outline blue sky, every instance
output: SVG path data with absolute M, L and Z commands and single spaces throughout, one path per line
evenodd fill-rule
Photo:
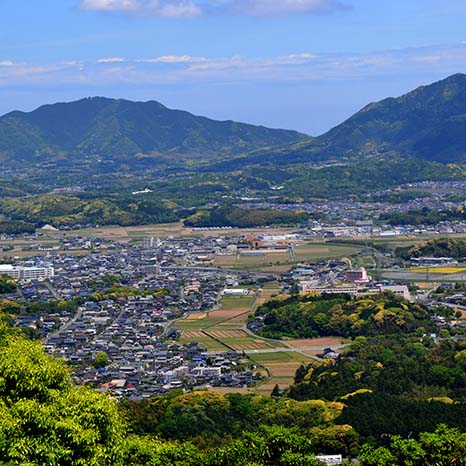
M 402 93 L 457 72 L 466 72 L 466 0 L 31 0 L 0 0 L 0 114 L 16 109 L 29 110 L 46 103 L 74 100 L 85 96 L 96 95 L 142 100 L 157 100 L 172 108 L 180 108 L 219 119 L 232 119 L 270 126 L 292 128 L 316 135 L 338 123 L 369 102 Z

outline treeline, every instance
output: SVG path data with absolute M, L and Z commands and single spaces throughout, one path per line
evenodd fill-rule
M 312 338 L 322 336 L 337 336 L 350 337 L 414 332 L 418 327 L 431 325 L 429 321 L 429 313 L 427 309 L 417 304 L 412 304 L 390 293 L 362 296 L 354 298 L 345 294 L 310 294 L 286 296 L 280 296 L 265 303 L 255 311 L 255 318 L 262 320 L 263 326 L 256 332 L 262 336 L 272 338 Z
M 122 406 L 123 412 L 130 421 L 131 430 L 139 435 L 153 435 L 168 440 L 189 441 L 202 448 L 216 447 L 226 444 L 232 440 L 241 438 L 244 432 L 253 432 L 265 426 L 278 426 L 284 428 L 294 428 L 297 432 L 313 437 L 314 452 L 325 452 L 338 451 L 347 455 L 356 454 L 358 447 L 358 435 L 349 425 L 335 425 L 335 421 L 342 412 L 344 405 L 340 403 L 328 403 L 320 400 L 298 401 L 286 398 L 274 398 L 251 394 L 244 395 L 236 393 L 224 395 L 209 391 L 197 391 L 188 394 L 172 393 L 165 396 L 136 402 L 124 402 Z
M 299 369 L 296 374 L 295 384 L 290 391 L 290 396 L 297 400 L 314 399 L 337 400 L 346 395 L 362 389 L 368 389 L 378 393 L 405 396 L 415 399 L 427 399 L 439 397 L 447 397 L 453 400 L 466 402 L 466 355 L 464 342 L 459 343 L 452 339 L 447 339 L 436 345 L 431 338 L 423 337 L 425 329 L 420 327 L 418 334 L 408 338 L 401 335 L 397 336 L 357 337 L 351 344 L 346 352 L 336 361 L 329 360 L 313 361 L 308 367 Z
M 25 233 L 34 233 L 36 229 L 36 224 L 24 221 L 14 220 L 4 220 L 0 222 L 0 234 L 5 234 L 9 235 Z
M 395 254 L 399 257 L 405 259 L 421 257 L 425 256 L 430 257 L 451 257 L 457 259 L 461 259 L 466 257 L 466 241 L 460 239 L 448 238 L 442 238 L 440 239 L 434 239 L 422 242 L 406 247 L 399 247 L 395 249 Z
M 425 208 L 421 210 L 412 210 L 407 212 L 391 213 L 380 214 L 380 220 L 387 223 L 394 225 L 434 225 L 440 222 L 453 221 L 462 221 L 466 219 L 466 212 L 462 206 L 461 208 L 441 211 L 432 210 Z
M 12 293 L 16 291 L 17 287 L 15 280 L 5 275 L 0 275 L 0 295 L 8 293 Z
M 223 227 L 223 226 L 244 228 L 260 226 L 277 225 L 295 225 L 306 221 L 310 217 L 303 211 L 279 211 L 272 209 L 248 209 L 232 206 L 219 206 L 209 210 L 200 210 L 184 221 L 185 225 L 192 227 Z
M 47 223 L 58 225 L 92 224 L 107 225 L 115 224 L 122 225 L 134 225 L 152 223 L 163 223 L 177 221 L 180 217 L 171 204 L 156 197 L 146 196 L 139 197 L 120 195 L 107 197 L 89 198 L 85 196 L 80 197 L 71 195 L 48 194 L 23 198 L 0 198 L 0 211 L 12 220 L 0 222 L 0 229 L 7 233 L 31 232 Z
M 464 179 L 464 173 L 460 166 L 448 165 L 417 159 L 408 159 L 394 156 L 386 157 L 381 156 L 362 160 L 352 160 L 345 164 L 338 164 L 318 169 L 312 169 L 304 164 L 287 170 L 295 176 L 287 183 L 286 188 L 282 193 L 291 196 L 299 196 L 306 200 L 313 198 L 319 198 L 326 199 L 351 195 L 358 195 L 411 182 L 430 180 L 445 180 Z
M 466 342 L 451 339 L 446 339 L 437 344 L 432 339 L 425 336 L 425 329 L 420 328 L 415 336 L 380 336 L 369 338 L 357 337 L 337 360 L 314 361 L 307 366 L 301 366 L 296 373 L 294 385 L 289 389 L 288 396 L 296 400 L 319 399 L 342 402 L 346 405 L 336 423 L 352 425 L 362 438 L 380 443 L 387 434 L 416 435 L 423 431 L 432 431 L 440 422 L 466 431 L 466 418 L 460 413 L 466 413 Z

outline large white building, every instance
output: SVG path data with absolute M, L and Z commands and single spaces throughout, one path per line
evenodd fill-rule
M 11 277 L 16 280 L 32 281 L 37 280 L 41 281 L 50 278 L 54 277 L 54 269 L 52 265 L 46 264 L 39 266 L 15 266 L 8 264 L 2 264 L 0 267 L 0 275 L 7 275 Z

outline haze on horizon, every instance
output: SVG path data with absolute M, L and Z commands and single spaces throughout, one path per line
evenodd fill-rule
M 177 108 L 218 119 L 230 119 L 274 127 L 289 128 L 316 135 L 339 123 L 369 102 L 396 95 L 455 73 L 466 72 L 466 4 L 461 0 L 389 1 L 345 0 L 46 0 L 18 6 L 18 1 L 5 0 L 0 5 L 3 22 L 0 38 L 0 115 L 15 109 L 29 111 L 42 104 L 74 100 L 87 96 L 99 95 L 137 100 L 156 100 L 171 108 Z

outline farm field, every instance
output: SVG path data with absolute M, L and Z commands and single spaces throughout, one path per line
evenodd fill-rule
M 293 264 L 291 261 L 289 251 L 266 252 L 261 255 L 246 255 L 242 254 L 230 255 L 218 255 L 215 259 L 214 266 L 218 267 L 233 268 L 244 270 L 254 270 L 262 272 L 284 272 L 289 270 Z M 297 262 L 304 261 L 310 261 L 322 259 L 340 258 L 357 254 L 363 247 L 359 245 L 324 243 L 306 243 L 295 248 L 295 256 Z
M 255 392 L 266 395 L 270 394 L 276 384 L 278 384 L 280 388 L 285 388 L 289 386 L 293 383 L 296 370 L 300 365 L 309 363 L 310 358 L 295 352 L 274 352 L 276 353 L 249 354 L 250 359 L 260 366 L 264 367 L 267 371 L 269 378 L 267 379 L 254 390 Z
M 14 257 L 23 258 L 27 258 L 33 256 L 47 256 L 51 251 L 36 251 L 38 250 L 30 251 L 23 251 L 14 249 L 9 251 L 0 251 L 0 257 L 5 258 L 16 258 Z M 53 251 L 54 254 L 60 254 L 81 255 L 87 255 L 92 252 L 88 249 L 80 249 L 78 250 L 61 250 Z
M 184 226 L 182 222 L 175 223 L 135 226 L 128 227 L 110 226 L 96 228 L 76 230 L 68 234 L 71 236 L 93 236 L 116 240 L 125 241 L 140 239 L 146 236 L 150 236 L 162 238 L 166 238 L 170 236 L 178 237 L 189 236 L 208 236 L 231 235 L 241 234 L 248 235 L 255 235 L 263 233 L 265 231 L 269 234 L 284 234 L 292 232 L 292 228 L 266 229 L 239 229 L 197 230 Z
M 206 330 L 208 329 L 212 330 L 216 328 L 223 330 L 230 328 L 236 329 L 241 328 L 246 324 L 249 311 L 255 300 L 255 295 L 247 296 L 225 296 L 220 300 L 221 309 L 211 311 L 207 313 L 193 313 L 188 315 L 187 318 L 176 321 L 173 326 L 181 330 L 186 331 Z
M 268 300 L 279 289 L 271 287 L 270 289 L 262 290 L 257 298 L 253 296 L 224 296 L 221 301 L 221 308 L 207 313 L 191 313 L 187 318 L 174 322 L 173 326 L 182 330 L 181 343 L 198 342 L 204 345 L 208 351 L 219 352 L 231 350 L 244 351 L 257 366 L 257 371 L 261 372 L 265 378 L 264 383 L 250 390 L 254 392 L 269 395 L 276 383 L 282 388 L 289 386 L 293 381 L 296 370 L 302 363 L 307 363 L 313 355 L 301 350 L 299 346 L 310 347 L 322 345 L 329 346 L 339 343 L 339 339 L 321 339 L 309 340 L 289 341 L 285 342 L 258 337 L 245 330 L 248 314 L 258 305 Z M 321 352 L 316 349 L 315 354 Z
M 435 274 L 448 274 L 461 273 L 466 272 L 466 267 L 429 267 L 429 269 L 425 268 L 409 269 L 409 272 L 413 273 L 417 273 L 426 274 L 427 272 Z

